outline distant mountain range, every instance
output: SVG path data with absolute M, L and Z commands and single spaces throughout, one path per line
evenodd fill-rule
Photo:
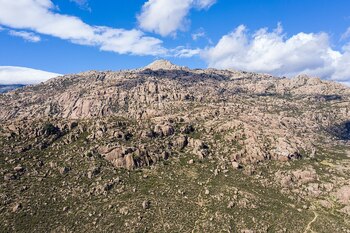
M 12 90 L 26 86 L 22 84 L 13 84 L 11 85 L 0 85 L 0 93 L 5 93 Z

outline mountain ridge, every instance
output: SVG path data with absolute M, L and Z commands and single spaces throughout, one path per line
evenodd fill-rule
M 0 84 L 0 94 L 3 93 L 5 93 L 16 89 L 19 88 L 26 86 L 27 85 L 19 84 L 14 84 L 4 85 Z

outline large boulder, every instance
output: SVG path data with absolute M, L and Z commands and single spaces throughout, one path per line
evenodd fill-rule
M 137 149 L 133 147 L 119 147 L 115 148 L 106 154 L 105 153 L 105 158 L 113 164 L 113 165 L 117 167 L 121 167 L 131 170 L 135 168 L 135 164 L 133 156 L 133 154 Z
M 157 135 L 162 136 L 170 136 L 174 134 L 175 132 L 175 130 L 173 126 L 169 124 L 164 124 L 166 125 L 157 125 L 154 127 L 154 131 Z

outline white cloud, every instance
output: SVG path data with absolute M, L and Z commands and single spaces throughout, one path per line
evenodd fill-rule
M 286 37 L 282 32 L 282 27 L 279 25 L 274 31 L 270 32 L 265 28 L 259 30 L 253 34 L 248 33 L 245 26 L 241 25 L 234 31 L 222 37 L 215 46 L 204 49 L 201 53 L 201 57 L 207 62 L 209 67 L 222 68 L 231 68 L 259 72 L 269 73 L 281 76 L 294 76 L 301 73 L 328 79 L 346 82 L 350 80 L 350 45 L 345 47 L 340 51 L 333 50 L 330 45 L 329 36 L 325 33 L 299 33 L 290 37 Z
M 193 2 L 195 7 L 200 8 L 198 9 L 203 9 L 207 8 L 207 9 L 209 8 L 216 3 L 216 0 L 194 0 Z
M 140 30 L 129 30 L 106 27 L 98 26 L 92 26 L 85 23 L 77 17 L 62 14 L 55 12 L 56 8 L 53 4 L 51 0 L 0 0 L 0 24 L 15 29 L 25 29 L 33 31 L 37 33 L 53 36 L 78 44 L 85 45 L 96 46 L 103 50 L 111 51 L 122 54 L 149 55 L 161 55 L 167 51 L 161 46 L 162 41 L 156 38 L 145 36 Z
M 44 71 L 28 68 L 23 67 L 7 66 L 0 66 L 0 84 L 36 84 L 47 80 L 54 77 L 60 76 L 60 74 L 52 73 Z
M 171 56 L 182 58 L 189 58 L 194 56 L 200 54 L 201 50 L 201 49 L 198 48 L 196 49 L 185 48 L 184 46 L 180 46 L 170 51 L 171 52 Z
M 91 8 L 89 7 L 88 0 L 70 0 L 70 1 L 75 3 L 82 9 L 87 10 L 91 12 Z
M 202 29 L 197 30 L 197 32 L 193 33 L 192 32 L 192 36 L 191 34 L 193 40 L 195 41 L 199 39 L 199 38 L 206 37 L 206 33 L 205 33 L 204 29 L 200 28 Z
M 27 41 L 32 42 L 37 42 L 41 41 L 41 40 L 40 36 L 37 35 L 33 33 L 24 31 L 20 31 L 10 30 L 9 33 L 10 35 L 20 37 Z
M 348 28 L 347 29 L 343 34 L 342 33 L 341 40 L 344 40 L 350 37 L 350 27 Z
M 163 36 L 174 35 L 177 30 L 185 30 L 189 22 L 186 17 L 189 12 L 191 8 L 206 9 L 213 5 L 217 0 L 149 0 L 143 5 L 142 9 L 141 14 L 137 16 L 140 27 L 144 30 L 157 33 Z
M 75 3 L 81 6 L 84 6 L 88 4 L 88 1 L 86 0 L 70 0 L 70 1 Z

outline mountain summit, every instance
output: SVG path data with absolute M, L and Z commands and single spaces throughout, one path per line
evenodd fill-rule
M 174 64 L 167 60 L 161 59 L 159 60 L 157 60 L 146 66 L 145 69 L 158 70 L 181 70 L 185 68 Z

